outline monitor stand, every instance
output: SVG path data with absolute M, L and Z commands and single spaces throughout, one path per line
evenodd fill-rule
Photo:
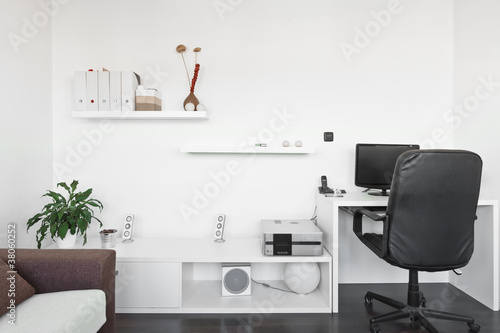
M 386 189 L 382 189 L 381 191 L 368 192 L 369 195 L 378 196 L 389 196 L 389 194 L 387 190 Z

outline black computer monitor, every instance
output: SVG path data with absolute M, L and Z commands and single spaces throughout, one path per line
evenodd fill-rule
M 386 190 L 390 189 L 395 165 L 398 158 L 404 151 L 419 149 L 419 145 L 413 144 L 373 144 L 361 143 L 356 145 L 355 170 L 355 186 L 364 187 L 370 189 L 379 189 L 383 191 L 368 192 L 372 195 L 388 195 Z

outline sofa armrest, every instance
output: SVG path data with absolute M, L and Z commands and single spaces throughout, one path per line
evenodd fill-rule
M 106 333 L 114 332 L 115 324 L 115 282 L 116 254 L 115 250 L 95 249 L 17 249 L 15 258 L 17 271 L 23 278 L 35 288 L 37 294 L 52 292 L 73 290 L 96 289 L 104 290 L 106 296 L 106 323 L 99 332 Z M 7 249 L 0 249 L 0 258 L 7 262 Z

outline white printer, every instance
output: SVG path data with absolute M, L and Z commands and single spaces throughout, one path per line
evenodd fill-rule
M 261 239 L 262 250 L 264 255 L 281 255 L 308 256 L 323 255 L 323 241 L 322 243 L 323 233 L 315 224 L 312 220 L 261 220 L 261 230 L 262 234 Z

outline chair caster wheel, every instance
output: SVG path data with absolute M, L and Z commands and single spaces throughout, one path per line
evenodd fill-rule
M 421 301 L 420 306 L 424 308 L 426 307 L 426 298 L 424 297 L 422 297 Z
M 475 323 L 468 323 L 468 325 L 471 331 L 476 333 L 480 331 L 481 326 Z
M 380 333 L 380 329 L 378 325 L 376 324 L 372 324 L 374 325 L 370 325 L 370 332 L 373 333 Z
M 373 297 L 365 296 L 364 301 L 365 306 L 368 307 L 372 306 L 373 305 L 372 298 Z

